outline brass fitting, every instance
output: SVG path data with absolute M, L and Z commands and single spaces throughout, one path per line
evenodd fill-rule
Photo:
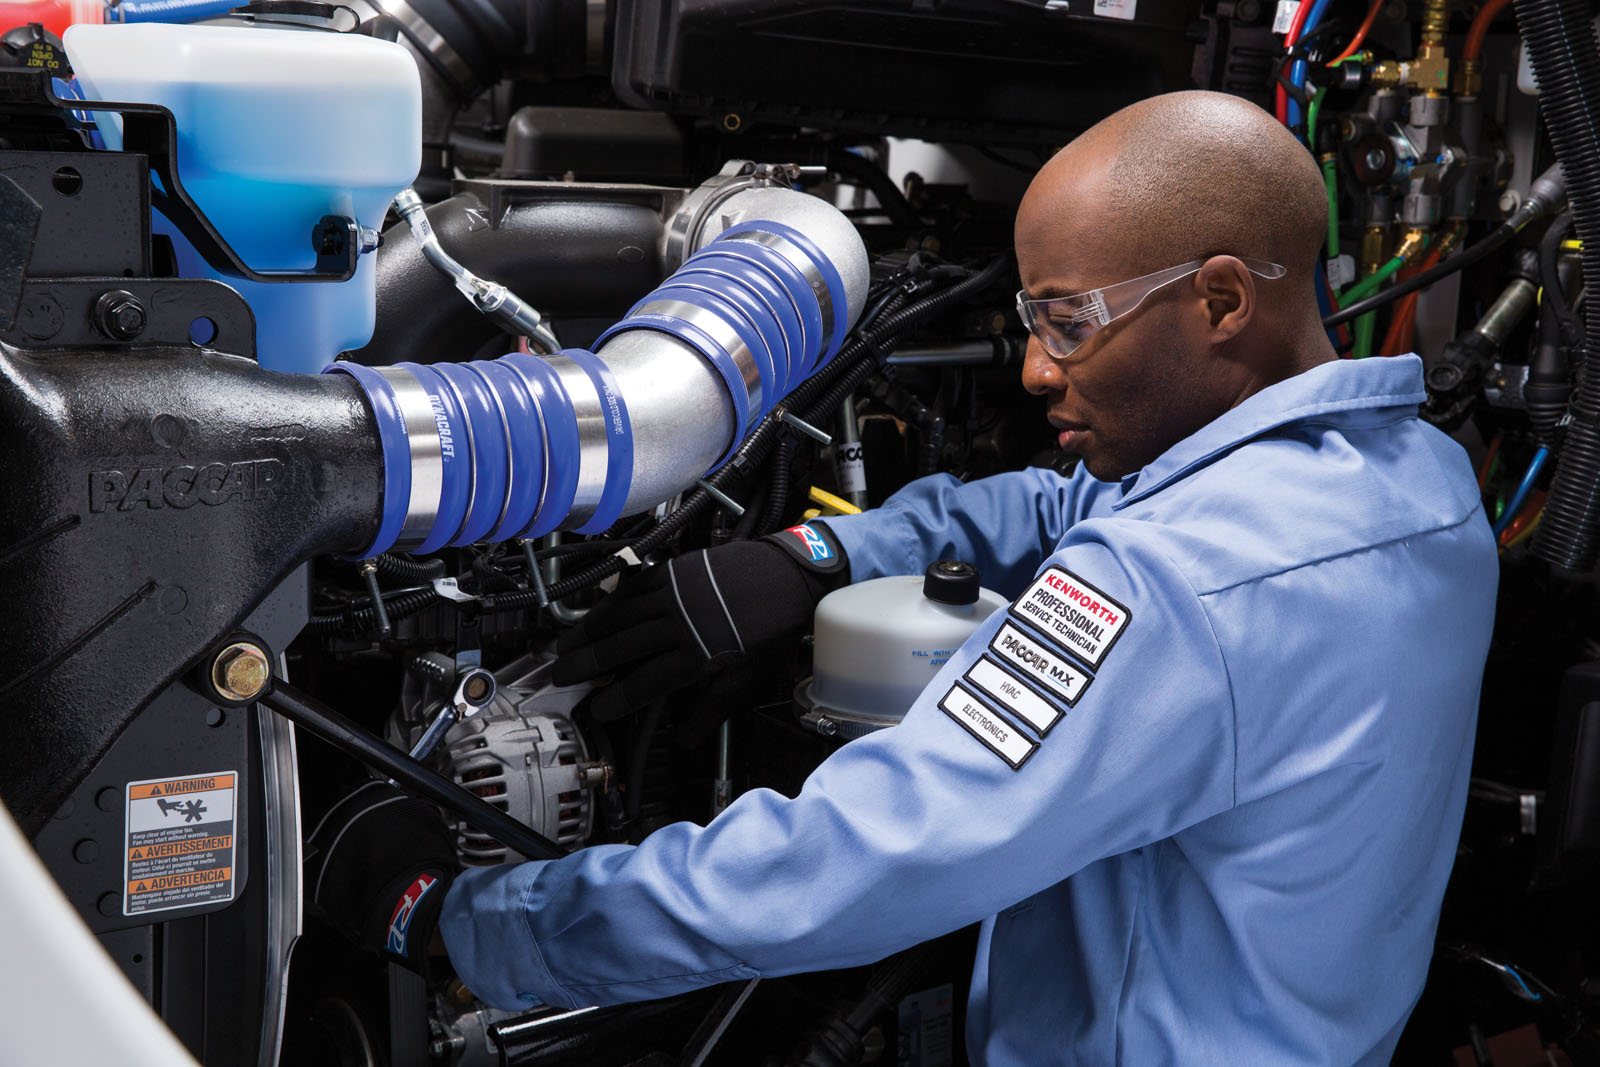
M 1426 0 L 1416 55 L 1409 65 L 1406 81 L 1408 87 L 1433 94 L 1442 94 L 1449 90 L 1450 78 L 1450 62 L 1445 45 L 1449 22 L 1448 0 Z
M 1363 231 L 1359 246 L 1358 259 L 1359 275 L 1366 276 L 1376 272 L 1387 257 L 1383 254 L 1387 236 L 1387 227 L 1374 225 L 1366 227 Z
M 1408 87 L 1440 96 L 1449 89 L 1450 63 L 1443 45 L 1421 45 L 1417 56 L 1407 65 L 1406 82 Z
M 1426 0 L 1423 11 L 1419 42 L 1422 47 L 1435 46 L 1443 47 L 1448 31 L 1449 17 L 1448 0 Z
M 1410 262 L 1426 247 L 1427 235 L 1425 231 L 1419 228 L 1414 228 L 1406 231 L 1399 245 L 1396 249 L 1394 255 L 1406 262 Z
M 1375 89 L 1392 89 L 1397 88 L 1405 82 L 1407 70 L 1409 64 L 1390 60 L 1385 60 L 1375 64 L 1372 68 L 1370 76 L 1370 84 Z
M 1481 59 L 1464 59 L 1457 69 L 1454 84 L 1454 90 L 1457 95 L 1475 97 L 1481 92 L 1482 84 Z

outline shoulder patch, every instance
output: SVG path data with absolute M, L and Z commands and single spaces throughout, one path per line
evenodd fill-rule
M 1111 648 L 1126 630 L 1132 615 L 1128 609 L 1079 577 L 1058 566 L 1051 566 L 1039 575 L 1010 608 L 1010 614 L 1033 625 L 1050 637 L 1053 644 L 1077 657 L 1093 668 L 1098 668 Z
M 958 682 L 954 684 L 939 702 L 939 707 L 956 723 L 1006 762 L 1014 771 L 1020 769 L 1039 747 L 1038 743 L 1028 738 L 1010 721 L 986 705 L 970 690 Z
M 1033 685 L 1018 678 L 989 656 L 984 656 L 972 664 L 963 677 L 964 681 L 968 682 L 1003 708 L 1019 717 L 1043 738 L 1062 716 L 1061 711 L 1037 692 Z
M 1053 650 L 1051 645 L 1014 623 L 1007 620 L 998 630 L 989 645 L 991 652 L 1025 677 L 1033 679 L 1045 693 L 1063 701 L 1070 707 L 1076 703 L 1093 679 L 1069 659 Z

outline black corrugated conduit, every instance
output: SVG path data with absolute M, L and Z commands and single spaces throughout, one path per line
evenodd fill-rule
M 1009 260 L 1000 256 L 976 274 L 941 291 L 894 310 L 853 333 L 824 372 L 804 382 L 785 399 L 785 406 L 813 424 L 836 411 L 846 396 L 854 392 L 878 367 L 878 353 L 887 354 L 884 347 L 955 303 L 994 284 L 1009 267 Z M 740 445 L 731 459 L 707 480 L 720 491 L 727 491 L 767 457 L 781 435 L 781 417 L 775 412 L 764 418 Z M 639 558 L 666 546 L 715 499 L 702 487 L 686 496 L 681 506 L 632 544 L 633 554 Z M 546 594 L 552 602 L 593 586 L 627 567 L 621 556 L 613 555 L 547 587 Z M 526 591 L 487 598 L 482 606 L 485 611 L 522 610 L 538 604 L 535 592 Z
M 1539 88 L 1546 127 L 1566 181 L 1575 228 L 1583 244 L 1582 263 L 1585 278 L 1600 277 L 1600 53 L 1591 24 L 1592 10 L 1588 0 L 1514 0 L 1516 16 Z M 1600 301 L 1585 301 L 1583 338 L 1575 350 L 1581 376 L 1570 406 L 1571 419 L 1560 452 L 1560 461 L 1532 551 L 1539 557 L 1562 568 L 1586 572 L 1593 566 L 1600 543 L 1600 379 L 1588 364 L 1587 349 L 1600 335 Z

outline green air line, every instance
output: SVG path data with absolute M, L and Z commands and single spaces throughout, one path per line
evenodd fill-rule
M 1361 279 L 1339 296 L 1340 307 L 1346 307 L 1375 293 L 1383 283 L 1404 265 L 1406 259 L 1402 256 L 1395 256 L 1374 273 Z
M 1356 319 L 1353 327 L 1354 341 L 1352 356 L 1358 359 L 1366 358 L 1370 355 L 1375 325 L 1375 312 L 1370 312 Z
M 1317 121 L 1327 88 L 1318 90 L 1313 96 L 1307 108 L 1307 120 L 1306 129 L 1308 146 L 1315 155 L 1316 148 L 1316 139 Z
M 1339 257 L 1339 222 L 1337 180 L 1337 159 L 1331 155 L 1322 161 L 1322 169 L 1327 193 L 1328 207 L 1327 256 L 1331 261 Z

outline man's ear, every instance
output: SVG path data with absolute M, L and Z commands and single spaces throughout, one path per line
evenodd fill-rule
M 1198 294 L 1204 302 L 1208 340 L 1213 344 L 1223 343 L 1240 334 L 1252 320 L 1256 309 L 1257 294 L 1254 277 L 1238 258 L 1219 254 L 1208 259 L 1197 274 L 1196 283 Z

